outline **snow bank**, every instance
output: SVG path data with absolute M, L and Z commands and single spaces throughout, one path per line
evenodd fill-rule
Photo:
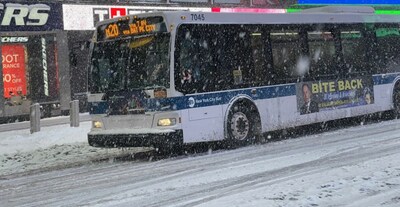
M 95 161 L 110 159 L 121 156 L 126 156 L 133 153 L 145 150 L 140 148 L 132 148 L 128 150 L 95 148 L 88 145 L 87 140 L 87 134 L 90 129 L 90 122 L 82 122 L 80 127 L 71 127 L 69 125 L 61 125 L 46 127 L 42 127 L 40 132 L 31 134 L 29 129 L 4 132 L 0 132 L 0 176 L 3 176 L 22 173 L 29 173 L 33 171 L 44 171 L 52 169 L 62 168 L 81 165 Z

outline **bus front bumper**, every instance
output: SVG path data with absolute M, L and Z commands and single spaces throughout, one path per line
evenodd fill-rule
M 124 147 L 156 147 L 175 146 L 183 144 L 183 134 L 182 130 L 173 130 L 169 131 L 156 133 L 109 133 L 89 132 L 88 137 L 88 142 L 90 146 L 97 147 L 111 148 Z

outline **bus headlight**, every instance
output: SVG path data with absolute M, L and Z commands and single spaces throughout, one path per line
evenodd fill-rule
M 176 124 L 176 118 L 161 118 L 163 119 L 159 119 L 157 125 L 160 126 L 172 126 Z
M 94 121 L 92 122 L 93 126 L 92 124 L 93 128 L 102 128 L 103 126 L 102 122 L 100 121 Z

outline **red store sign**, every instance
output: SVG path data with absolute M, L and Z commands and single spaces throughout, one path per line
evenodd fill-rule
M 4 93 L 4 98 L 11 98 L 10 92 L 16 94 L 20 91 L 24 97 L 27 93 L 26 73 L 25 58 L 25 49 L 23 45 L 18 44 L 8 45 L 6 44 L 1 46 L 2 58 L 3 73 Z

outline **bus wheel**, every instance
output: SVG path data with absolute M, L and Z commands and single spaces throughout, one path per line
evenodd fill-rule
M 252 104 L 246 104 L 243 102 L 239 102 L 232 107 L 229 113 L 227 121 L 227 126 L 228 140 L 229 144 L 233 147 L 240 145 L 244 145 L 254 143 L 256 140 L 256 134 L 258 134 L 258 127 L 260 119 L 256 107 Z
M 393 112 L 394 118 L 399 118 L 400 114 L 400 84 L 396 84 L 396 85 L 393 96 L 393 101 L 394 107 Z

